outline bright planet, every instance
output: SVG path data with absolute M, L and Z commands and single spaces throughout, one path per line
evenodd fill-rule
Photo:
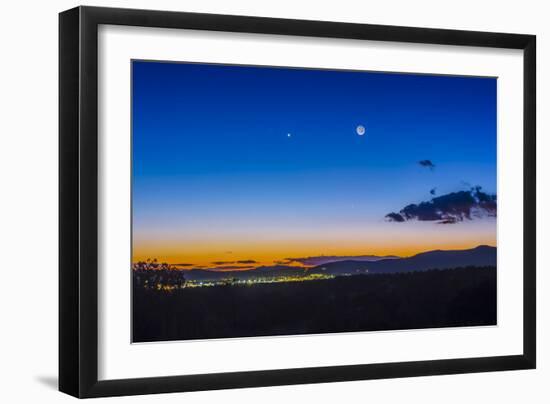
M 356 132 L 359 136 L 363 136 L 365 133 L 365 127 L 362 125 L 358 125 L 356 128 Z

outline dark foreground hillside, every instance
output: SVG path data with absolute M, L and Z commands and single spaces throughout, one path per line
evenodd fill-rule
M 470 267 L 465 268 L 379 275 L 360 275 L 323 280 L 303 282 L 187 288 L 168 292 L 136 288 L 133 292 L 133 341 L 138 342 L 279 335 L 406 329 L 442 327 L 496 325 L 496 267 Z

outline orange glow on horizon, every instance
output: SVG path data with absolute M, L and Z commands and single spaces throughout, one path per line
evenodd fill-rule
M 205 227 L 203 231 L 190 233 L 183 228 L 181 232 L 171 233 L 160 231 L 142 232 L 133 236 L 133 262 L 156 258 L 160 262 L 172 264 L 192 264 L 184 268 L 203 267 L 210 268 L 224 266 L 230 267 L 272 265 L 283 262 L 287 258 L 298 258 L 324 256 L 393 255 L 405 257 L 432 250 L 456 250 L 473 248 L 482 245 L 497 246 L 496 220 L 463 222 L 455 225 L 445 225 L 422 222 L 399 224 L 381 222 L 373 224 L 324 228 L 323 226 L 283 227 L 266 226 L 260 230 L 254 228 L 221 226 L 217 227 Z
M 155 258 L 160 262 L 166 262 L 170 264 L 189 264 L 179 269 L 190 269 L 200 267 L 209 268 L 222 267 L 226 270 L 245 270 L 264 265 L 285 264 L 285 258 L 295 258 L 325 256 L 346 256 L 375 255 L 379 256 L 394 255 L 402 257 L 407 257 L 431 250 L 455 250 L 468 249 L 483 245 L 497 246 L 495 236 L 473 241 L 468 240 L 451 242 L 443 240 L 439 242 L 429 242 L 421 240 L 403 245 L 371 244 L 367 245 L 351 243 L 347 246 L 337 245 L 287 245 L 274 243 L 269 245 L 254 244 L 246 246 L 240 245 L 219 246 L 215 245 L 198 245 L 182 247 L 177 245 L 152 245 L 134 244 L 132 262 L 144 261 Z M 302 266 L 299 262 L 294 262 L 290 265 Z

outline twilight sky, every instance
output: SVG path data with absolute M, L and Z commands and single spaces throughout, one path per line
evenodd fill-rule
M 450 225 L 431 220 L 388 221 L 385 215 L 436 197 L 480 186 L 485 193 L 496 194 L 496 79 L 278 68 L 134 61 L 132 65 L 133 91 L 133 260 L 156 258 L 163 261 L 209 267 L 216 261 L 252 260 L 268 265 L 288 257 L 376 254 L 408 255 L 431 249 L 471 248 L 480 244 L 496 245 L 496 221 L 494 217 L 471 218 Z M 367 128 L 363 137 L 356 133 L 358 124 Z M 418 164 L 428 159 L 435 167 Z

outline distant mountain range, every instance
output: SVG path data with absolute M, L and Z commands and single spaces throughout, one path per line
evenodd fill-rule
M 309 270 L 315 273 L 324 273 L 338 275 L 365 273 L 395 273 L 417 271 L 423 271 L 433 269 L 441 269 L 472 266 L 496 266 L 497 251 L 496 247 L 486 246 L 479 246 L 475 248 L 464 250 L 437 250 L 421 253 L 410 257 L 397 259 L 388 259 L 372 262 L 364 262 L 352 260 L 342 261 L 318 266 Z
M 315 273 L 340 276 L 363 274 L 398 273 L 417 271 L 424 271 L 432 269 L 443 269 L 472 266 L 496 266 L 497 252 L 496 247 L 482 245 L 472 249 L 460 250 L 436 250 L 422 253 L 406 258 L 389 257 L 372 260 L 373 256 L 363 256 L 345 259 L 349 257 L 329 257 L 333 259 L 342 259 L 337 261 L 333 261 L 307 268 L 289 265 L 262 266 L 250 270 L 240 271 L 219 271 L 203 269 L 192 269 L 185 272 L 185 277 L 190 280 L 247 279 L 258 277 L 296 276 L 302 274 L 311 274 Z M 372 258 L 366 261 L 365 257 Z
M 250 279 L 260 277 L 270 277 L 295 276 L 307 273 L 307 268 L 295 266 L 276 265 L 274 266 L 261 266 L 254 269 L 233 271 L 225 271 L 202 269 L 193 269 L 185 272 L 185 278 L 189 280 L 209 280 L 232 279 Z
M 371 262 L 378 261 L 386 259 L 397 259 L 401 257 L 395 256 L 378 256 L 372 255 L 350 256 L 328 256 L 322 255 L 320 256 L 316 256 L 300 258 L 285 258 L 286 264 L 290 264 L 296 262 L 304 265 L 313 266 L 322 265 L 328 263 L 350 260 L 357 261 L 362 261 Z

